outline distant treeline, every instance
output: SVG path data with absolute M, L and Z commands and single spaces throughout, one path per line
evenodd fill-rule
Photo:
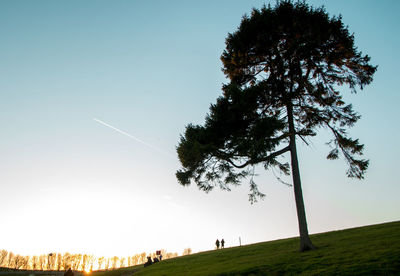
M 69 268 L 75 271 L 83 271 L 106 270 L 124 267 L 128 267 L 144 263 L 147 261 L 147 256 L 156 257 L 155 253 L 149 254 L 144 252 L 142 253 L 127 257 L 118 257 L 116 256 L 108 258 L 104 257 L 98 257 L 86 254 L 56 253 L 45 254 L 37 256 L 25 256 L 13 253 L 3 249 L 4 250 L 0 250 L 0 267 L 24 270 L 42 270 L 63 271 Z M 165 250 L 161 250 L 163 259 L 167 259 L 177 257 L 178 253 L 170 253 Z

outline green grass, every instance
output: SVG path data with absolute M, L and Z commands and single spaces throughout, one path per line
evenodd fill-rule
M 133 275 L 137 276 L 148 275 L 255 275 L 400 275 L 400 222 L 395 222 L 312 235 L 311 239 L 318 250 L 300 253 L 297 250 L 299 246 L 299 238 L 294 238 L 260 243 L 244 246 L 204 252 L 163 261 L 145 268 L 143 265 L 106 272 L 94 272 L 92 276 Z

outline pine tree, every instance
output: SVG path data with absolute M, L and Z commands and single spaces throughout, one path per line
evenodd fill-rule
M 251 16 L 244 16 L 237 31 L 227 36 L 226 48 L 221 57 L 223 64 L 223 71 L 231 82 L 223 86 L 223 94 L 211 107 L 204 126 L 188 124 L 178 146 L 177 151 L 183 168 L 175 174 L 182 185 L 189 185 L 192 179 L 202 191 L 210 191 L 216 186 L 229 191 L 232 185 L 239 185 L 244 178 L 250 178 L 250 191 L 249 198 L 252 203 L 263 196 L 253 178 L 255 165 L 262 164 L 266 170 L 275 167 L 285 174 L 292 174 L 300 236 L 300 252 L 314 248 L 309 237 L 304 206 L 296 145 L 296 137 L 306 142 L 308 137 L 316 135 L 318 128 L 328 128 L 332 134 L 331 149 L 327 156 L 328 159 L 336 159 L 342 154 L 348 165 L 347 176 L 362 179 L 370 161 L 361 158 L 364 146 L 358 140 L 348 137 L 347 128 L 352 127 L 360 117 L 353 109 L 351 104 L 345 104 L 339 89 L 347 85 L 353 93 L 370 83 L 377 68 L 369 64 L 370 58 L 358 51 L 354 44 L 354 38 L 343 24 L 341 17 L 330 17 L 323 8 L 314 8 L 303 2 L 280 1 L 275 7 L 264 7 L 259 10 L 253 9 Z M 290 153 L 290 164 L 281 160 L 284 153 Z

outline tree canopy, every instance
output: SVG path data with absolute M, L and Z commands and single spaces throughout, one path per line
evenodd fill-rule
M 330 17 L 323 8 L 314 8 L 303 2 L 280 1 L 275 7 L 265 6 L 259 10 L 253 9 L 251 16 L 244 16 L 238 29 L 226 38 L 226 48 L 221 57 L 223 64 L 223 71 L 231 82 L 223 86 L 223 94 L 210 108 L 204 126 L 189 124 L 176 149 L 183 168 L 175 173 L 181 185 L 189 185 L 193 180 L 203 191 L 209 191 L 217 186 L 228 191 L 232 185 L 239 185 L 244 178 L 248 177 L 250 184 L 249 200 L 253 202 L 263 195 L 253 180 L 254 168 L 257 164 L 262 164 L 265 169 L 276 168 L 285 174 L 292 174 L 301 238 L 301 251 L 314 248 L 309 240 L 302 194 L 296 146 L 296 136 L 306 143 L 308 137 L 315 136 L 319 128 L 328 128 L 332 134 L 332 140 L 328 143 L 331 147 L 327 159 L 336 159 L 342 154 L 348 165 L 347 176 L 362 179 L 368 167 L 368 160 L 362 158 L 364 146 L 356 139 L 349 138 L 346 130 L 355 124 L 360 117 L 353 109 L 351 104 L 345 104 L 340 91 L 341 86 L 348 86 L 353 93 L 372 82 L 376 67 L 370 64 L 370 57 L 361 53 L 354 45 L 354 37 L 343 24 L 341 17 Z M 289 152 L 291 164 L 282 160 L 283 154 Z

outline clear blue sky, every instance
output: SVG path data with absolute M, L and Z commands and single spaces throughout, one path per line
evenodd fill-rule
M 236 30 L 243 14 L 250 12 L 252 7 L 260 8 L 266 1 L 76 1 L 4 1 L 0 2 L 0 228 L 0 247 L 21 254 L 38 254 L 52 252 L 76 252 L 119 256 L 160 249 L 181 253 L 184 248 L 190 247 L 195 251 L 212 249 L 216 239 L 225 238 L 227 247 L 237 245 L 240 236 L 244 244 L 299 235 L 292 188 L 279 183 L 271 172 L 259 171 L 258 184 L 267 197 L 255 205 L 248 203 L 248 182 L 230 192 L 214 191 L 206 195 L 195 187 L 180 187 L 174 173 L 180 166 L 174 150 L 187 123 L 203 123 L 210 104 L 221 94 L 221 84 L 227 82 L 221 70 L 220 58 L 227 33 Z M 398 122 L 400 97 L 398 79 L 400 21 L 397 14 L 400 7 L 399 1 L 316 1 L 307 1 L 314 6 L 324 5 L 331 16 L 342 14 L 344 22 L 355 35 L 356 44 L 362 52 L 372 57 L 372 63 L 379 66 L 372 84 L 355 96 L 346 92 L 346 98 L 363 117 L 349 133 L 366 145 L 365 155 L 372 161 L 364 181 L 346 179 L 344 160 L 326 161 L 328 135 L 324 130 L 313 139 L 310 148 L 300 144 L 300 164 L 309 229 L 313 233 L 396 220 L 400 219 L 398 164 L 400 131 Z M 120 131 L 107 126 L 94 119 L 107 123 Z

